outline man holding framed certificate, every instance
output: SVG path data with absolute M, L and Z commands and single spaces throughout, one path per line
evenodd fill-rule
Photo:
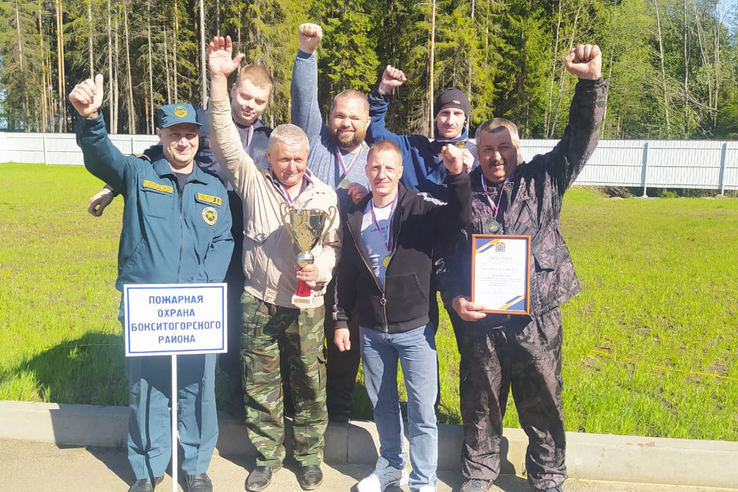
M 564 193 L 575 180 L 596 147 L 599 129 L 605 110 L 608 84 L 601 77 L 601 53 L 597 45 L 577 45 L 564 59 L 566 70 L 579 78 L 571 105 L 568 125 L 561 140 L 552 151 L 524 163 L 520 157 L 517 127 L 508 120 L 496 118 L 481 124 L 476 135 L 479 168 L 470 173 L 473 201 L 471 225 L 459 236 L 447 255 L 439 277 L 439 286 L 456 334 L 460 355 L 460 399 L 464 430 L 462 450 L 462 473 L 466 479 L 461 492 L 485 492 L 499 475 L 502 422 L 509 392 L 511 388 L 522 427 L 530 439 L 526 457 L 528 482 L 536 492 L 559 492 L 567 477 L 565 463 L 565 437 L 561 398 L 562 385 L 561 364 L 562 323 L 560 305 L 579 292 L 581 286 L 577 280 L 571 258 L 558 226 Z

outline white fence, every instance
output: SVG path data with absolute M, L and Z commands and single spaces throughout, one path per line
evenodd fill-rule
M 83 165 L 83 155 L 76 142 L 76 136 L 72 134 L 49 133 L 45 134 L 33 133 L 0 133 L 0 162 L 43 163 L 50 165 Z M 157 136 L 141 135 L 110 135 L 111 140 L 124 154 L 139 153 L 160 140 Z
M 738 190 L 738 141 L 723 142 L 715 141 L 601 140 L 597 149 L 575 183 L 581 185 L 638 187 L 645 188 L 688 188 L 720 190 Z M 0 162 L 17 162 L 74 165 L 83 165 L 82 154 L 77 146 L 74 134 L 48 134 L 0 133 Z M 111 140 L 125 154 L 141 152 L 159 139 L 155 136 L 141 135 L 112 135 Z M 525 160 L 529 160 L 535 155 L 547 152 L 556 144 L 557 140 L 521 140 L 521 153 Z

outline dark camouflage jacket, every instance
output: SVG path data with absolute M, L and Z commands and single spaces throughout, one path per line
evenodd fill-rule
M 598 133 L 605 109 L 608 83 L 602 79 L 597 81 L 580 80 L 576 87 L 569 114 L 569 123 L 561 140 L 550 153 L 535 156 L 529 163 L 520 164 L 505 185 L 496 220 L 502 225 L 502 233 L 510 235 L 527 235 L 531 236 L 530 303 L 531 316 L 539 315 L 563 303 L 581 290 L 569 251 L 559 230 L 559 220 L 564 193 L 574 181 L 597 146 Z M 439 289 L 448 308 L 454 296 L 471 296 L 471 234 L 487 234 L 487 224 L 495 218 L 482 185 L 481 165 L 470 174 L 472 189 L 472 223 L 456 239 L 441 264 L 439 272 Z M 496 204 L 503 185 L 488 186 L 489 198 Z M 499 316 L 487 315 L 487 324 L 499 320 Z

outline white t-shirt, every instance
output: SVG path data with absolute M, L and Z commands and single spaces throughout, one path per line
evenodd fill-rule
M 362 239 L 368 251 L 369 256 L 370 266 L 378 280 L 383 291 L 386 271 L 385 260 L 389 255 L 388 246 L 390 235 L 390 227 L 395 208 L 395 201 L 383 207 L 374 207 L 374 219 L 372 216 L 372 201 L 370 200 L 365 209 L 362 221 L 361 234 Z

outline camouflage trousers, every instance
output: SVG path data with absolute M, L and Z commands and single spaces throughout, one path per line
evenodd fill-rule
M 248 436 L 257 451 L 257 465 L 275 466 L 282 463 L 285 456 L 282 383 L 280 360 L 286 357 L 289 370 L 289 380 L 295 412 L 293 423 L 293 455 L 301 465 L 316 465 L 321 463 L 327 422 L 326 398 L 325 349 L 323 325 L 324 307 L 308 309 L 286 308 L 263 302 L 247 293 L 241 296 L 242 318 L 241 353 L 245 394 L 245 419 Z
M 461 457 L 462 476 L 494 481 L 500 473 L 500 445 L 503 428 L 502 424 L 510 390 L 513 395 L 521 426 L 530 439 L 525 458 L 528 481 L 535 490 L 547 490 L 561 485 L 567 478 L 565 462 L 565 436 L 562 407 L 562 325 L 560 309 L 558 307 L 538 317 L 513 316 L 511 320 L 498 327 L 481 326 L 461 320 L 452 309 L 449 313 L 456 333 L 461 358 L 460 367 L 460 404 L 464 434 Z

